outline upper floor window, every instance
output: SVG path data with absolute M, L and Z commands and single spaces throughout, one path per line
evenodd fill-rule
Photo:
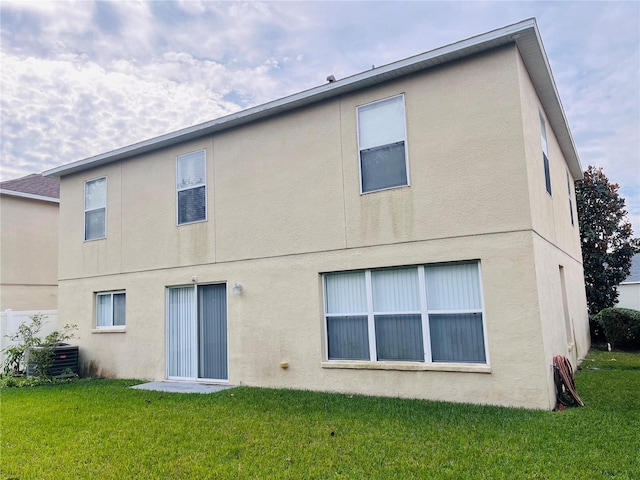
M 107 194 L 107 180 L 105 176 L 97 179 L 85 182 L 84 199 L 84 241 L 106 238 L 106 216 Z
M 96 293 L 96 328 L 122 327 L 126 325 L 126 298 L 124 291 Z
M 408 185 L 408 157 L 407 152 L 404 95 L 400 95 L 357 107 L 359 156 L 361 181 L 361 192 L 364 193 Z
M 568 196 L 569 206 L 571 225 L 574 225 L 573 202 L 572 199 L 572 194 L 570 178 L 568 171 L 566 174 L 567 184 Z
M 539 112 L 540 123 L 541 139 L 543 154 L 543 162 L 545 178 L 545 185 L 547 193 L 550 195 L 552 194 L 551 188 L 550 171 L 548 153 L 548 144 L 547 139 L 546 124 L 542 112 Z
M 179 225 L 207 220 L 206 205 L 206 156 L 205 149 L 183 155 L 177 157 L 177 222 Z

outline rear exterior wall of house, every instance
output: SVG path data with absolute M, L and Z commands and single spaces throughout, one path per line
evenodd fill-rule
M 577 227 L 568 222 L 570 195 L 560 189 L 567 169 L 551 127 L 547 129 L 552 195 L 546 193 L 539 122 L 540 104 L 515 46 L 506 47 L 176 146 L 61 178 L 59 301 L 60 320 L 81 325 L 78 342 L 85 368 L 103 375 L 161 380 L 168 377 L 170 287 L 224 284 L 228 379 L 229 384 L 295 388 L 518 406 L 547 409 L 555 405 L 550 365 L 553 354 L 583 356 L 589 344 Z M 401 267 L 419 280 L 422 291 L 439 265 L 472 265 L 478 276 L 479 306 L 473 314 L 481 315 L 482 360 L 470 362 L 334 360 L 328 352 L 329 285 L 331 273 L 356 272 L 369 293 L 380 268 Z M 409 186 L 361 194 L 357 107 L 399 95 L 404 100 Z M 203 150 L 206 161 L 206 221 L 177 226 L 176 157 Z M 106 177 L 105 238 L 84 241 L 85 182 Z M 99 302 L 117 299 L 126 299 L 126 320 L 112 328 L 99 328 L 96 318 Z M 235 284 L 242 284 L 241 295 L 231 294 Z M 424 298 L 419 309 L 427 316 Z M 369 349 L 386 348 L 374 342 Z M 378 318 L 368 328 L 378 328 Z

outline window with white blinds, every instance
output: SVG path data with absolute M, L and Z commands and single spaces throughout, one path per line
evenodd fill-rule
M 96 328 L 124 327 L 126 323 L 126 296 L 124 291 L 119 291 L 115 292 L 105 292 L 96 294 Z
M 206 207 L 206 157 L 205 150 L 200 150 L 177 157 L 177 178 L 176 182 L 177 192 L 177 221 L 178 225 L 197 222 L 206 220 L 207 216 Z
M 106 238 L 106 217 L 107 195 L 107 180 L 105 176 L 97 179 L 85 182 L 84 195 L 84 241 Z
M 403 95 L 400 95 L 357 107 L 359 153 L 361 180 L 361 192 L 364 193 L 391 188 L 408 185 L 405 108 Z
M 327 356 L 329 360 L 396 361 L 468 363 L 486 363 L 486 352 L 479 262 L 432 265 L 324 274 Z

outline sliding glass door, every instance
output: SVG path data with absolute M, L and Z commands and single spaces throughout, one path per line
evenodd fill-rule
M 172 379 L 190 380 L 201 379 L 226 381 L 228 377 L 226 284 L 210 284 L 167 288 L 167 378 Z

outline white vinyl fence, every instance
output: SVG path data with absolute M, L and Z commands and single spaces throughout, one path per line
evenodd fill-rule
M 41 314 L 46 317 L 43 321 L 42 329 L 39 334 L 40 338 L 45 337 L 49 334 L 58 329 L 58 310 L 52 310 L 15 311 L 8 309 L 0 312 L 0 364 L 4 365 L 5 356 L 4 349 L 13 344 L 19 343 L 19 341 L 12 341 L 8 338 L 16 333 L 20 325 L 25 322 L 29 323 L 31 315 Z

